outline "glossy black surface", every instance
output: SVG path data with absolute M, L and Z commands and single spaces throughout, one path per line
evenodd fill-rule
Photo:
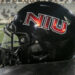
M 16 32 L 18 32 L 22 33 L 25 32 L 23 33 L 28 33 L 28 34 L 30 38 L 30 43 L 32 44 L 33 41 L 38 40 L 41 47 L 42 47 L 43 51 L 43 52 L 47 52 L 50 53 L 50 60 L 52 61 L 61 60 L 70 59 L 73 55 L 74 49 L 75 33 L 75 16 L 70 13 L 69 10 L 68 10 L 62 6 L 58 4 L 50 2 L 37 2 L 30 4 L 21 9 L 17 14 L 17 18 L 13 21 L 12 22 L 15 26 L 16 27 L 16 31 L 15 31 L 14 27 L 12 30 L 19 38 L 20 34 Z M 36 25 L 32 22 L 30 22 L 30 26 L 23 25 L 24 22 L 26 17 L 27 12 L 32 12 L 36 15 L 38 16 L 38 13 L 40 13 L 55 17 L 60 19 L 65 20 L 64 17 L 64 16 L 70 21 L 70 25 L 67 27 L 67 31 L 66 33 L 61 35 L 56 33 L 51 30 L 46 30 L 38 28 L 36 29 L 34 26 Z

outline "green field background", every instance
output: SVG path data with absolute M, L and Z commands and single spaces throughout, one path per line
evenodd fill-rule
M 5 25 L 0 25 L 0 44 L 1 44 L 4 36 L 3 27 L 4 29 Z

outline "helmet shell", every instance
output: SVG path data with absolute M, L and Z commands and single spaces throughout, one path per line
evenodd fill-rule
M 51 54 L 51 59 L 55 60 L 59 60 L 60 58 L 60 60 L 65 59 L 72 57 L 73 53 L 74 43 L 74 33 L 75 29 L 74 31 L 75 25 L 74 27 L 75 20 L 75 16 L 70 13 L 69 10 L 68 10 L 62 6 L 58 4 L 51 2 L 46 2 L 42 1 L 44 2 L 36 2 L 28 5 L 23 8 L 18 12 L 16 17 L 14 19 L 10 24 L 9 26 L 8 26 L 11 31 L 10 26 L 11 24 L 15 27 L 13 27 L 14 30 L 12 32 L 18 35 L 19 37 L 19 33 L 28 33 L 32 41 L 33 40 L 38 40 L 41 46 L 44 50 L 48 50 Z

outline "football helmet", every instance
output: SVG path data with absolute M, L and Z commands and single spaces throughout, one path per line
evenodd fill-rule
M 8 46 L 9 45 L 9 41 L 8 44 L 5 46 L 11 49 L 13 51 L 18 53 L 17 54 L 17 55 L 22 63 L 34 63 L 55 61 L 66 60 L 72 58 L 74 51 L 74 41 L 75 37 L 74 39 L 75 33 L 74 34 L 75 30 L 75 17 L 69 10 L 58 4 L 52 2 L 48 2 L 42 1 L 44 2 L 38 2 L 32 3 L 22 8 L 15 16 L 13 21 L 5 27 L 4 31 L 9 38 L 10 38 L 11 44 L 12 45 Z M 14 50 L 14 46 L 17 46 L 17 50 L 16 48 L 15 51 Z M 2 46 L 4 46 L 5 42 L 3 42 Z M 6 39 L 5 39 L 6 41 L 8 40 Z M 17 44 L 14 43 L 19 43 Z M 5 36 L 4 38 L 6 38 Z M 15 40 L 14 38 L 15 36 Z

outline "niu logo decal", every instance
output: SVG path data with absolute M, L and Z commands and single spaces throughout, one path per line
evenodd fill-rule
M 23 24 L 24 25 L 30 26 L 28 25 L 30 25 L 30 21 L 32 21 L 35 25 L 35 27 L 42 28 L 48 30 L 52 30 L 52 31 L 57 33 L 60 34 L 65 34 L 67 30 L 67 22 L 63 20 L 58 19 L 58 18 L 47 15 L 39 13 L 37 17 L 34 13 L 31 12 L 27 12 L 26 18 Z

